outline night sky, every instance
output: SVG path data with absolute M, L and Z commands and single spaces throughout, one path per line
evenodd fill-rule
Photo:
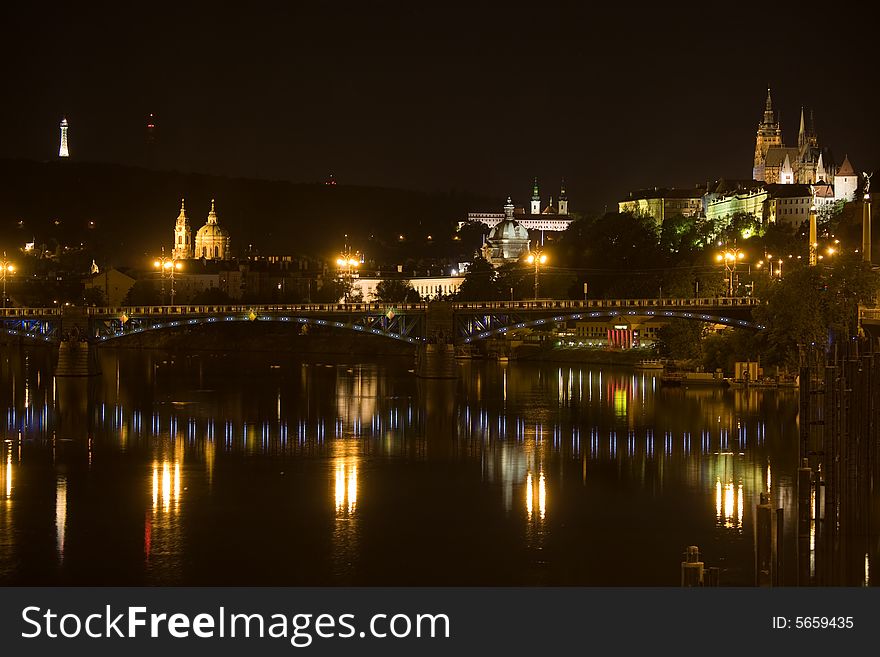
M 595 212 L 611 206 L 629 190 L 652 186 L 690 186 L 710 178 L 750 178 L 755 133 L 768 83 L 781 113 L 786 144 L 796 144 L 800 106 L 814 107 L 820 144 L 831 147 L 839 163 L 847 152 L 859 171 L 880 165 L 875 63 L 876 13 L 858 14 L 827 2 L 820 11 L 785 2 L 778 12 L 731 2 L 718 11 L 708 4 L 685 9 L 658 2 L 652 10 L 617 2 L 621 9 L 597 9 L 594 2 L 555 7 L 543 2 L 519 8 L 504 3 L 488 8 L 449 3 L 427 10 L 418 3 L 361 2 L 353 9 L 339 3 L 246 3 L 237 11 L 220 6 L 184 8 L 148 2 L 114 4 L 71 2 L 52 10 L 38 3 L 8 3 L 3 9 L 2 69 L 5 101 L 0 104 L 0 156 L 46 160 L 57 154 L 58 122 L 64 113 L 69 117 L 71 153 L 76 160 L 145 164 L 144 126 L 149 112 L 156 114 L 159 167 L 192 171 L 313 183 L 333 172 L 341 183 L 433 190 L 462 190 L 526 202 L 533 175 L 541 178 L 545 200 L 565 177 L 573 211 Z

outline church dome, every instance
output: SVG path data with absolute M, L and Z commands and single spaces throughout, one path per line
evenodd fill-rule
M 196 234 L 195 243 L 195 257 L 216 260 L 224 260 L 231 258 L 230 247 L 230 239 L 229 232 L 219 224 L 212 199 L 211 210 L 208 215 L 207 223 L 200 228 Z
M 229 232 L 217 223 L 205 223 L 197 232 L 196 239 L 204 239 L 225 238 L 229 236 Z
M 511 219 L 505 219 L 498 223 L 490 232 L 488 238 L 489 241 L 502 240 L 529 240 L 528 231 L 516 221 Z

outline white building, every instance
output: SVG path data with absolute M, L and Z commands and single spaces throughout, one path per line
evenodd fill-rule
M 537 178 L 535 180 L 528 214 L 524 208 L 515 208 L 514 212 L 517 223 L 527 230 L 556 231 L 565 231 L 573 220 L 569 215 L 568 201 L 564 181 L 562 182 L 556 206 L 551 196 L 548 205 L 542 207 Z M 460 222 L 459 227 L 467 223 L 482 223 L 492 229 L 507 218 L 505 213 L 469 212 L 466 222 Z
M 407 279 L 396 279 L 408 281 L 418 294 L 425 300 L 430 300 L 456 294 L 464 280 L 464 276 L 426 276 L 424 277 L 414 277 Z M 371 302 L 378 301 L 376 291 L 379 284 L 385 279 L 378 277 L 359 277 L 352 280 L 352 293 L 356 296 L 360 294 L 364 302 Z

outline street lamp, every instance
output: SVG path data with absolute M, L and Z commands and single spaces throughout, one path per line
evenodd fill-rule
M 547 255 L 536 249 L 527 256 L 526 261 L 529 264 L 534 264 L 535 269 L 534 280 L 534 297 L 536 301 L 539 297 L 539 266 L 545 264 L 547 260 Z
M 0 278 L 2 278 L 3 286 L 3 303 L 2 305 L 5 310 L 6 306 L 7 300 L 6 290 L 7 276 L 12 274 L 15 270 L 15 267 L 7 258 L 5 250 L 3 253 L 3 259 L 0 263 L 0 267 L 2 267 L 2 272 L 0 272 Z
M 162 246 L 162 255 L 154 261 L 153 265 L 155 269 L 159 270 L 161 281 L 161 294 L 163 302 L 165 297 L 165 284 L 164 282 L 167 276 L 170 280 L 170 305 L 174 306 L 176 290 L 175 292 L 174 275 L 175 271 L 182 271 L 182 262 L 173 257 L 169 258 L 165 256 L 165 250 Z
M 357 252 L 352 252 L 349 247 L 346 238 L 346 242 L 344 250 L 337 259 L 336 263 L 343 276 L 345 284 L 345 302 L 348 303 L 350 299 L 350 293 L 354 270 L 361 264 L 357 256 Z
M 716 255 L 716 262 L 723 263 L 726 273 L 728 281 L 728 296 L 733 298 L 735 289 L 735 277 L 736 263 L 744 259 L 745 253 L 735 246 L 726 249 Z

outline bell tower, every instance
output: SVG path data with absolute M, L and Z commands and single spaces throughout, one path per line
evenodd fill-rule
M 174 245 L 172 251 L 172 257 L 175 259 L 192 259 L 192 235 L 190 226 L 185 211 L 185 202 L 182 198 L 179 216 L 176 221 L 174 232 Z
M 533 191 L 531 199 L 530 210 L 530 214 L 536 215 L 541 214 L 541 204 L 539 191 L 538 180 L 536 176 L 533 185 Z
M 560 193 L 558 199 L 558 215 L 568 215 L 568 201 L 565 187 L 565 183 L 564 178 L 561 183 Z

